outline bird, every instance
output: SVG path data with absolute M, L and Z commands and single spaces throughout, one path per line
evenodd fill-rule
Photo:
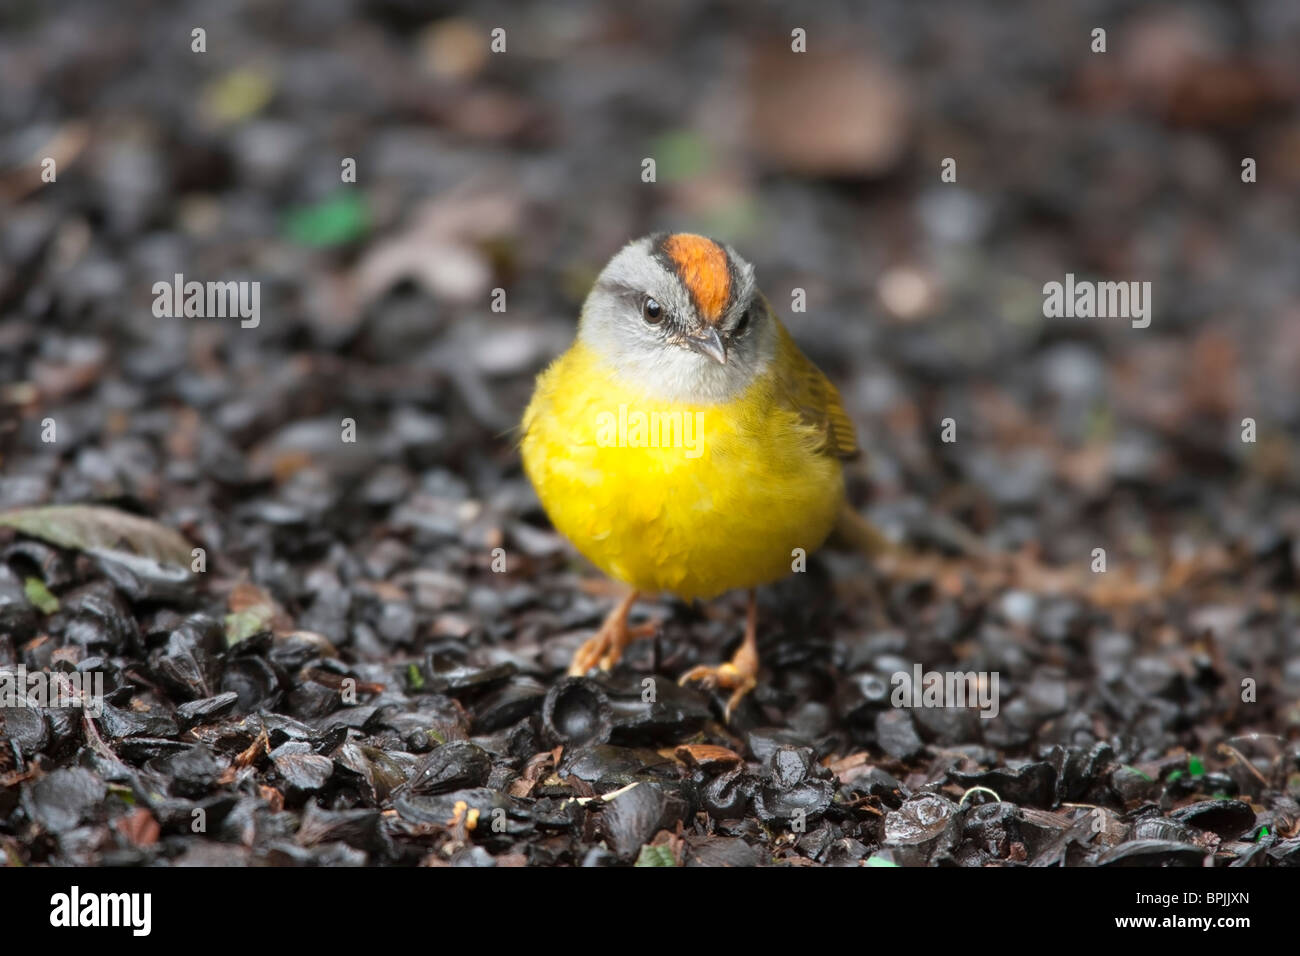
M 834 384 L 800 350 L 757 285 L 753 267 L 729 245 L 698 234 L 655 233 L 629 242 L 601 270 L 583 304 L 573 344 L 541 372 L 520 425 L 522 466 L 552 524 L 591 563 L 627 590 L 597 631 L 575 653 L 568 673 L 577 677 L 615 666 L 630 642 L 654 634 L 655 625 L 629 626 L 629 616 L 638 596 L 669 593 L 685 601 L 708 600 L 737 589 L 749 592 L 744 637 L 733 657 L 725 663 L 692 667 L 679 680 L 732 691 L 723 712 L 726 719 L 758 682 L 757 589 L 788 575 L 838 527 L 842 537 L 868 551 L 882 547 L 880 534 L 845 502 L 844 462 L 859 455 L 856 431 Z

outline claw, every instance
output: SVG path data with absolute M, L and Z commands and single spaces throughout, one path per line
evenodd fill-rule
M 594 666 L 606 672 L 618 663 L 627 644 L 638 639 L 653 636 L 658 626 L 652 622 L 630 627 L 626 624 L 628 616 L 637 596 L 637 592 L 632 592 L 613 609 L 596 633 L 575 652 L 568 671 L 569 676 L 578 677 L 586 675 Z
M 690 669 L 679 678 L 679 686 L 697 680 L 707 689 L 720 688 L 734 690 L 724 709 L 724 719 L 729 722 L 732 714 L 738 704 L 756 685 L 759 666 L 756 635 L 757 612 L 756 595 L 752 590 L 749 595 L 746 630 L 744 640 L 731 661 L 715 666 L 700 665 Z
M 710 690 L 718 688 L 734 690 L 724 709 L 724 719 L 729 722 L 732 714 L 738 704 L 757 685 L 756 675 L 745 673 L 733 662 L 727 662 L 716 666 L 699 665 L 690 669 L 679 678 L 679 686 L 694 681 L 699 681 L 703 687 Z

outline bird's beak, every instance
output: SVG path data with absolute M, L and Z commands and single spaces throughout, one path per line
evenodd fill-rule
M 712 359 L 720 364 L 726 364 L 727 356 L 725 345 L 717 330 L 710 326 L 706 327 L 698 333 L 687 333 L 684 341 L 689 348 Z

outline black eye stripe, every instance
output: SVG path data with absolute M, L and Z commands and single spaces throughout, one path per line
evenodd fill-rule
M 742 273 L 730 250 L 726 245 L 722 245 L 726 260 L 729 277 L 729 295 L 728 308 L 742 293 Z M 742 316 L 741 322 L 747 324 L 745 317 L 754 306 L 752 301 Z M 736 331 L 739 331 L 739 323 Z

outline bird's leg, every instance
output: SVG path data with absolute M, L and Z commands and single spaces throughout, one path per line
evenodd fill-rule
M 609 670 L 619 661 L 626 646 L 636 639 L 652 636 L 656 627 L 653 622 L 629 628 L 628 617 L 639 593 L 634 590 L 627 594 L 609 614 L 598 631 L 575 652 L 569 670 L 569 676 L 583 676 L 593 667 L 599 666 L 601 670 Z
M 680 677 L 679 684 L 699 679 L 706 688 L 718 687 L 733 690 L 723 713 L 728 721 L 737 703 L 756 686 L 759 666 L 756 631 L 757 619 L 757 600 L 756 591 L 751 589 L 749 593 L 745 635 L 742 643 L 730 661 L 715 667 L 703 665 L 694 667 Z

